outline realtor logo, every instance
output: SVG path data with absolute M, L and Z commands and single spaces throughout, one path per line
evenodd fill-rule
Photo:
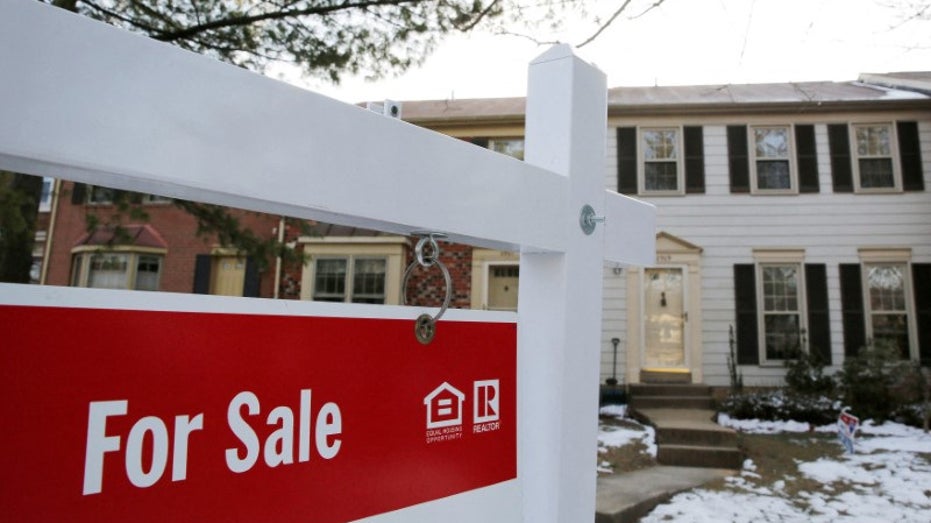
M 474 423 L 485 423 L 499 420 L 499 407 L 500 403 L 499 394 L 499 380 L 484 380 L 474 382 L 474 402 L 473 409 Z
M 424 404 L 426 406 L 427 428 L 432 429 L 454 426 L 462 424 L 462 406 L 466 395 L 448 383 L 445 382 L 438 387 L 425 397 Z

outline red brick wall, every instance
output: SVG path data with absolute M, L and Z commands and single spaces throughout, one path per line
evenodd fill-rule
M 196 235 L 196 222 L 190 215 L 172 204 L 145 204 L 144 209 L 150 215 L 147 221 L 131 222 L 124 216 L 122 225 L 147 223 L 158 231 L 168 244 L 168 251 L 163 262 L 160 291 L 188 293 L 192 292 L 195 262 L 197 254 L 210 254 L 213 247 L 218 246 L 214 237 L 200 237 Z M 77 241 L 87 232 L 87 214 L 94 213 L 102 223 L 118 212 L 113 205 L 87 205 L 70 203 L 74 183 L 63 182 L 49 260 L 47 282 L 51 285 L 69 285 L 72 251 Z M 261 237 L 267 238 L 276 234 L 279 217 L 236 210 L 234 214 L 244 226 L 249 228 Z M 273 297 L 274 263 L 261 276 L 260 297 Z
M 471 246 L 439 241 L 440 253 L 439 260 L 444 264 L 450 273 L 453 286 L 453 292 L 449 308 L 470 308 L 472 251 Z M 402 289 L 410 305 L 431 306 L 437 307 L 441 305 L 446 293 L 444 278 L 438 267 L 425 268 L 418 266 L 413 269 L 407 289 Z M 414 250 L 410 249 L 407 254 L 405 269 L 414 259 Z M 415 239 L 411 244 L 417 244 Z

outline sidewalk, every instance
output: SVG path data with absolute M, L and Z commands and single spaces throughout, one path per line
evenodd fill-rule
M 632 472 L 609 476 L 599 477 L 597 481 L 595 523 L 625 523 L 637 521 L 659 504 L 664 502 L 678 493 L 699 487 L 711 481 L 734 474 L 734 470 L 687 467 L 657 466 Z

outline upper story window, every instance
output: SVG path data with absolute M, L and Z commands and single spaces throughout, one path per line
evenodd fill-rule
M 689 194 L 700 194 L 705 192 L 704 128 L 700 126 L 666 127 L 617 127 L 617 189 L 619 193 L 653 196 L 675 196 Z
M 88 186 L 87 199 L 86 203 L 102 205 L 107 204 L 112 204 L 115 197 L 115 190 L 110 188 L 98 186 Z
M 833 191 L 837 193 L 893 193 L 925 190 L 925 164 L 922 158 L 921 143 L 918 121 L 898 121 L 894 122 L 871 122 L 835 123 L 827 125 Z
M 857 190 L 866 192 L 876 190 L 901 190 L 900 176 L 894 160 L 894 132 L 892 124 L 857 124 L 852 126 L 855 143 L 853 148 L 855 181 Z
M 641 165 L 640 170 L 643 174 L 640 183 L 639 191 L 644 194 L 683 194 L 683 170 L 681 166 L 681 151 L 680 134 L 678 128 L 643 128 L 640 133 L 642 146 Z
M 520 160 L 524 160 L 524 140 L 521 138 L 515 138 L 503 139 L 495 138 L 488 141 L 488 148 L 496 152 L 510 156 Z
M 51 209 L 53 191 L 55 184 L 55 178 L 43 177 L 42 191 L 40 197 L 38 211 L 41 212 L 49 212 Z
M 762 126 L 750 128 L 752 148 L 750 146 L 752 177 L 751 175 L 752 192 L 767 193 L 789 193 L 796 192 L 796 187 L 793 161 L 793 150 L 791 137 L 790 126 Z

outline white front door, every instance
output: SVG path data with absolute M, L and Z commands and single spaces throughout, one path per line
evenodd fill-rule
M 653 268 L 644 270 L 643 343 L 643 368 L 652 370 L 675 369 L 688 369 L 688 362 L 686 358 L 685 333 L 686 312 L 684 306 L 684 271 L 680 268 Z

